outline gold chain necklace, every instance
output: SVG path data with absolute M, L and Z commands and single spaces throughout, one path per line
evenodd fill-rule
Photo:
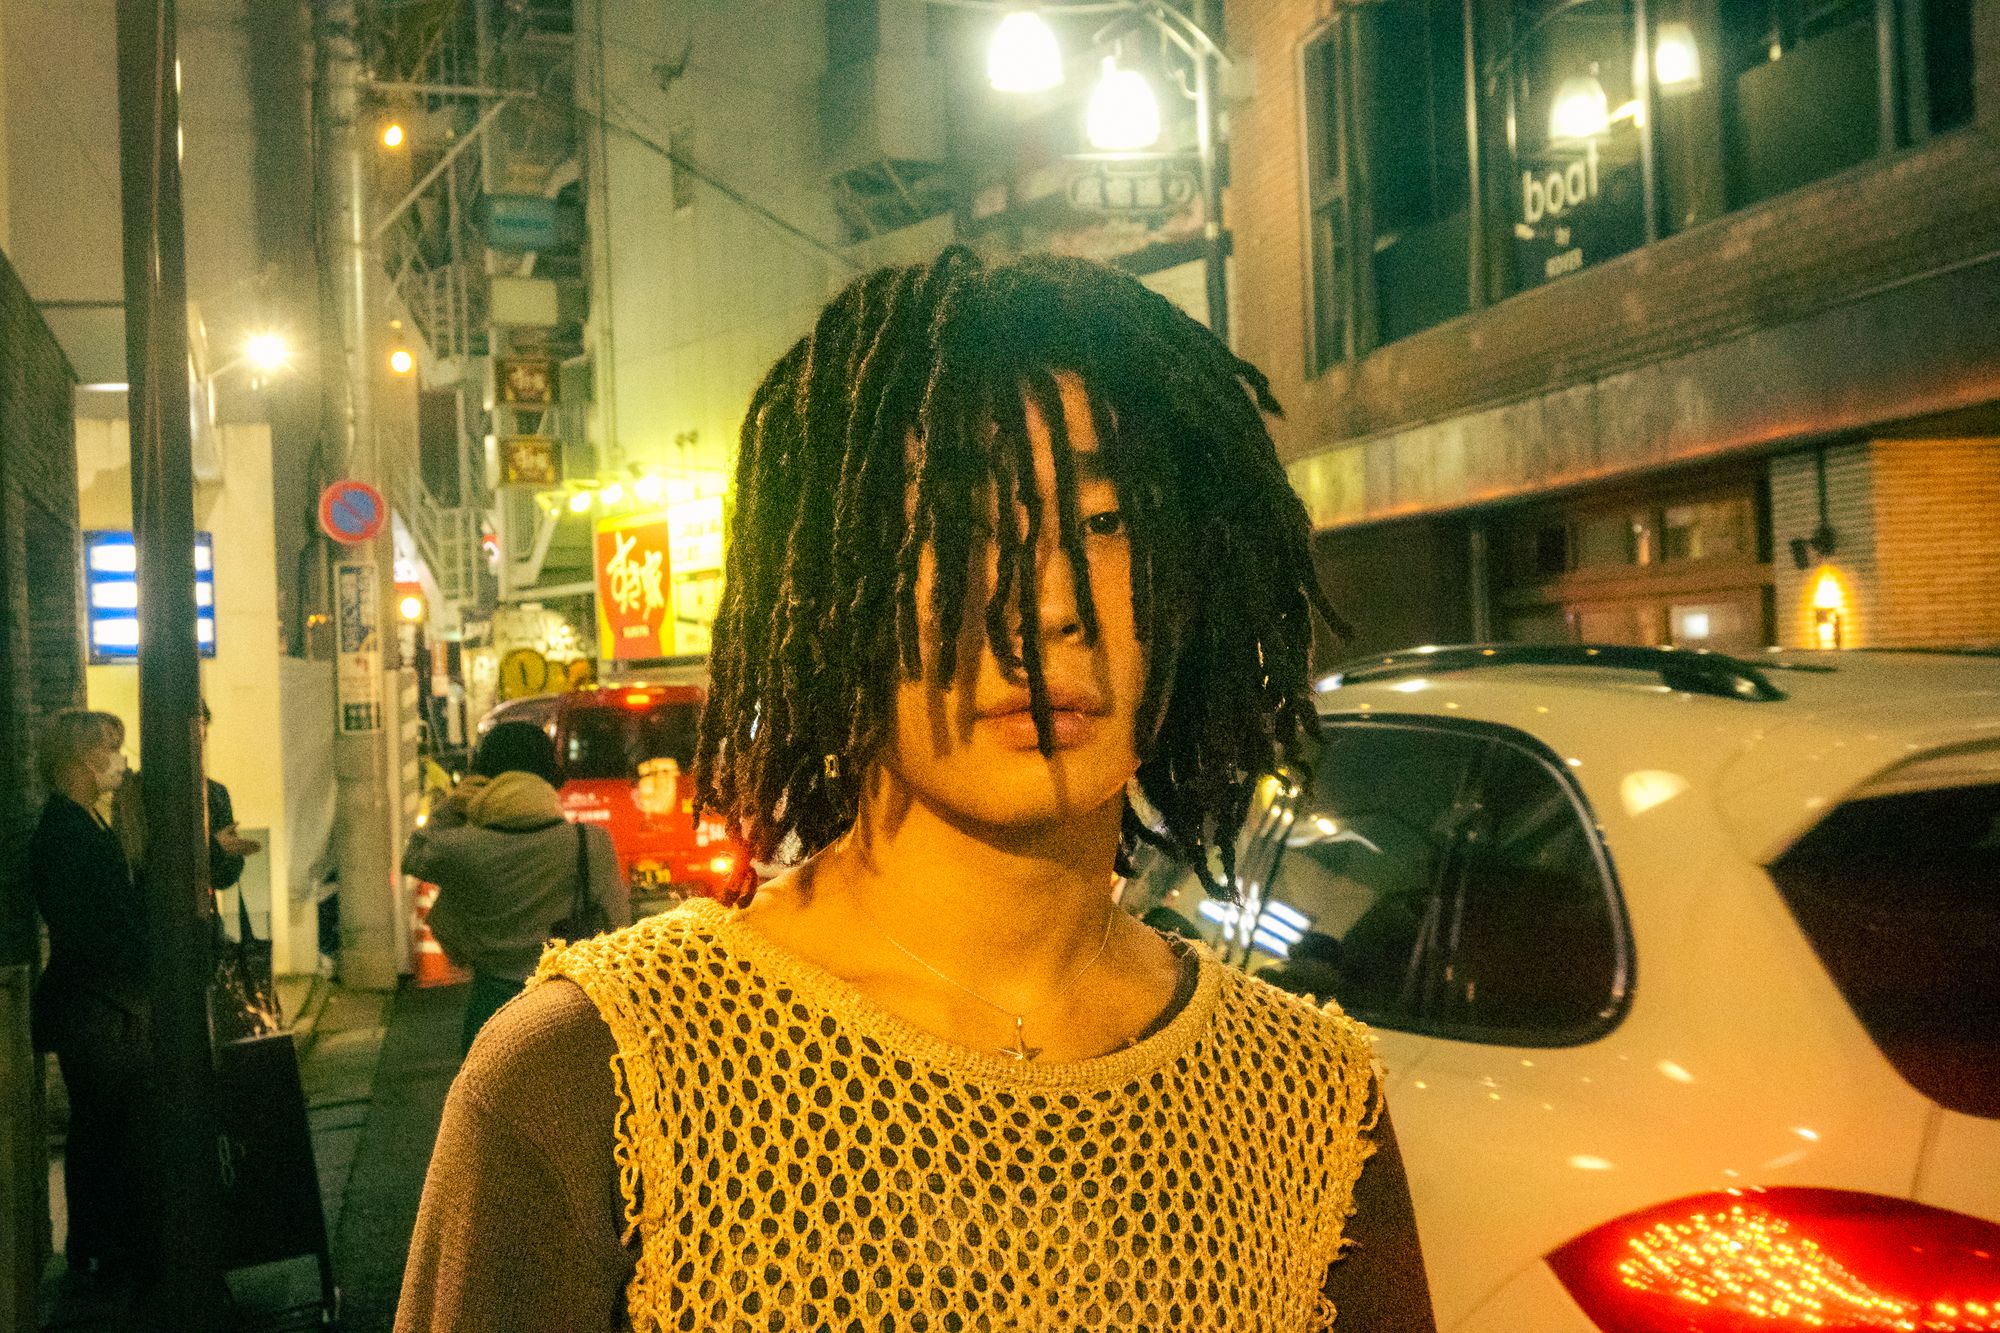
M 1017 1012 L 981 994 L 952 977 L 904 945 L 880 923 L 863 904 L 860 911 L 889 944 L 939 979 L 981 1003 L 1013 1019 L 1014 1035 L 1013 1045 L 1000 1048 L 1000 1052 L 1021 1063 L 1037 1059 L 1044 1048 L 1028 1046 L 1025 1041 L 1024 1028 L 1026 1018 L 1047 1008 L 1068 995 L 1100 959 L 1106 948 L 1118 907 L 1108 903 L 1104 927 L 1098 946 L 1088 960 L 1075 970 L 1062 986 L 1040 1003 L 1024 1011 Z

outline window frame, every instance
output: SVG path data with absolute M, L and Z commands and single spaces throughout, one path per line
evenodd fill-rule
M 1357 144 L 1356 57 L 1358 11 L 1381 0 L 1347 7 L 1309 30 L 1297 45 L 1294 78 L 1300 101 L 1299 172 L 1305 285 L 1303 371 L 1309 381 L 1391 344 L 1381 339 L 1373 273 L 1374 231 L 1366 185 L 1369 165 Z M 1928 98 L 1928 53 L 1923 45 L 1927 0 L 1875 0 L 1878 133 L 1869 153 L 1853 166 L 1750 202 L 1728 204 L 1720 214 L 1684 228 L 1667 226 L 1665 186 L 1657 160 L 1661 151 L 1658 89 L 1649 69 L 1634 88 L 1640 106 L 1643 238 L 1635 248 L 1514 291 L 1499 290 L 1500 276 L 1487 252 L 1497 225 L 1484 151 L 1488 116 L 1484 98 L 1470 97 L 1466 111 L 1469 208 L 1465 312 L 1396 339 L 1402 341 L 1654 246 L 1662 240 L 1763 208 L 1856 171 L 1883 166 L 1938 139 L 1977 130 L 1978 49 L 1976 20 L 1971 50 L 1974 111 L 1964 123 L 1933 129 Z M 1485 0 L 1464 0 L 1469 70 L 1484 70 Z M 1345 256 L 1345 271 L 1329 275 L 1319 239 L 1321 214 L 1338 214 L 1331 228 Z M 1634 40 L 1641 51 L 1652 51 L 1657 27 L 1646 3 L 1633 5 Z M 1323 312 L 1330 304 L 1343 311 L 1337 349 Z M 1328 149 L 1338 152 L 1337 170 L 1324 178 L 1319 168 Z
M 1633 1003 L 1637 979 L 1636 950 L 1616 868 L 1595 810 L 1567 767 L 1548 746 L 1519 728 L 1469 719 L 1447 719 L 1425 714 L 1371 712 L 1366 713 L 1320 712 L 1323 744 L 1335 728 L 1420 731 L 1511 747 L 1541 767 L 1555 782 L 1582 826 L 1605 901 L 1612 946 L 1612 977 L 1606 1003 L 1591 1020 L 1570 1029 L 1534 1033 L 1455 1022 L 1433 1022 L 1420 1013 L 1389 1019 L 1356 1011 L 1356 1017 L 1383 1030 L 1475 1044 L 1525 1049 L 1561 1049 L 1587 1045 L 1602 1039 L 1622 1023 Z M 1278 898 L 1286 847 L 1280 838 L 1266 881 L 1266 899 Z M 1427 994 L 1446 954 L 1442 951 L 1425 962 L 1421 987 Z

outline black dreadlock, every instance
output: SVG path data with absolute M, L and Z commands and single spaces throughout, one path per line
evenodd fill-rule
M 1158 824 L 1127 810 L 1121 867 L 1140 839 L 1164 846 L 1199 871 L 1217 894 L 1234 896 L 1233 848 L 1258 780 L 1291 761 L 1318 726 L 1308 687 L 1312 611 L 1344 633 L 1312 574 L 1307 513 L 1288 485 L 1263 417 L 1280 413 L 1265 377 L 1176 307 L 1129 276 L 1087 261 L 1042 255 L 992 268 L 961 246 L 928 264 L 882 269 L 851 283 L 772 369 L 754 395 L 742 429 L 729 555 L 694 766 L 698 807 L 726 818 L 759 862 L 816 852 L 854 822 L 857 785 L 848 780 L 887 740 L 897 679 L 921 676 L 921 616 L 958 626 L 987 516 L 983 496 L 997 494 L 997 575 L 985 612 L 986 641 L 1001 662 L 1025 676 L 1043 752 L 1051 750 L 1051 717 L 1041 660 L 1034 556 L 1044 524 L 1055 522 L 1072 571 L 1085 641 L 1097 635 L 1070 445 L 1054 374 L 1079 376 L 1132 539 L 1134 622 L 1149 652 L 1141 718 L 1139 787 Z M 1053 435 L 1058 513 L 1045 514 L 1025 427 L 1031 399 Z M 957 672 L 957 636 L 941 633 L 931 676 L 947 685 Z M 918 559 L 927 546 L 937 558 L 931 606 L 917 606 Z

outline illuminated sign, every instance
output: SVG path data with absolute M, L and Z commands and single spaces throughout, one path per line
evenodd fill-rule
M 721 495 L 676 501 L 662 510 L 604 518 L 596 525 L 594 562 L 599 618 L 599 655 L 610 661 L 631 661 L 707 654 L 723 579 L 724 505 Z
M 671 538 L 666 514 L 656 512 L 602 519 L 595 528 L 594 563 L 599 621 L 599 656 L 614 661 L 657 659 L 673 655 L 671 589 L 668 580 Z
M 84 532 L 86 616 L 89 662 L 94 665 L 137 662 L 139 650 L 138 588 L 135 539 L 130 531 L 96 530 Z M 201 657 L 214 657 L 216 648 L 215 588 L 211 534 L 196 533 L 195 548 L 196 634 Z

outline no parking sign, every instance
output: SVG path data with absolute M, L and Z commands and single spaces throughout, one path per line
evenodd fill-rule
M 342 480 L 331 484 L 322 492 L 319 508 L 320 525 L 326 534 L 336 541 L 348 544 L 359 544 L 372 539 L 380 530 L 386 517 L 387 507 L 380 492 L 365 483 L 352 480 Z

